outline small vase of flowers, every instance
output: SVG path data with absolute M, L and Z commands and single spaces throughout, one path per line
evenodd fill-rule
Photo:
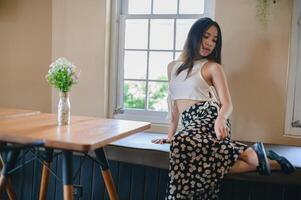
M 51 85 L 58 89 L 60 93 L 60 97 L 58 107 L 58 112 L 57 117 L 58 125 L 63 126 L 61 125 L 66 125 L 70 124 L 70 107 L 69 92 L 71 88 L 72 85 L 78 83 L 78 79 L 80 71 L 79 72 L 78 68 L 65 58 L 59 58 L 51 64 L 47 75 L 46 74 L 46 79 L 50 85 Z

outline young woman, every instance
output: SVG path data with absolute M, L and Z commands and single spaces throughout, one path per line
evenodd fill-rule
M 152 142 L 159 144 L 167 143 L 171 143 L 170 156 L 169 179 L 166 200 L 191 199 L 213 200 L 218 198 L 220 182 L 227 173 L 235 173 L 251 171 L 256 169 L 262 174 L 270 174 L 270 169 L 280 169 L 286 173 L 294 172 L 294 168 L 288 160 L 271 151 L 268 156 L 272 159 L 268 159 L 263 145 L 259 142 L 251 147 L 230 139 L 230 122 L 228 119 L 232 111 L 232 103 L 224 71 L 221 65 L 221 55 L 222 39 L 220 27 L 217 23 L 209 18 L 201 18 L 194 23 L 189 31 L 187 39 L 179 61 L 173 61 L 168 66 L 169 90 L 168 98 L 169 106 L 169 114 L 170 124 L 167 138 L 153 140 Z M 180 115 L 182 121 L 183 129 L 176 133 Z

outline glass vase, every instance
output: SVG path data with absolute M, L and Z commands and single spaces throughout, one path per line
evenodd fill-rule
M 58 107 L 58 113 L 57 117 L 58 124 L 59 126 L 66 125 L 70 124 L 70 106 L 69 93 L 67 92 L 60 92 L 60 97 Z

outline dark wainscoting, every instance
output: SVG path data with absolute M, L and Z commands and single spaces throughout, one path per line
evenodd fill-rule
M 167 179 L 167 170 L 146 166 L 116 161 L 110 161 L 110 165 L 112 174 L 119 194 L 120 200 L 163 200 L 165 194 Z M 253 181 L 231 180 L 226 179 L 223 183 L 221 190 L 222 191 L 221 200 L 301 200 L 301 186 L 295 185 L 286 185 L 266 183 Z M 83 196 L 75 199 L 90 200 L 96 200 L 109 199 L 107 193 L 104 189 L 104 184 L 101 175 L 99 167 L 88 159 L 86 159 L 74 182 L 78 185 L 81 185 L 83 190 Z M 38 187 L 41 175 L 41 165 L 39 161 L 34 161 L 13 174 L 12 178 L 13 184 L 19 200 L 34 200 L 38 199 Z M 58 200 L 62 199 L 62 184 L 52 175 L 49 181 L 47 200 Z M 61 155 L 54 158 L 51 168 L 54 171 L 61 177 Z M 75 173 L 84 157 L 77 155 L 74 158 L 74 171 Z M 2 199 L 7 199 L 5 193 Z M 32 156 L 27 154 L 26 159 Z

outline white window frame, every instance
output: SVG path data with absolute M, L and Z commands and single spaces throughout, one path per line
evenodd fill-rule
M 301 0 L 294 0 L 293 12 L 292 25 L 291 39 L 290 43 L 289 64 L 287 87 L 286 117 L 285 120 L 285 135 L 290 136 L 301 136 L 301 127 L 297 127 L 292 124 L 296 123 L 293 118 L 294 116 L 294 107 L 296 83 L 297 67 L 301 67 L 301 57 L 299 56 L 301 52 Z
M 118 33 L 125 33 L 125 25 L 124 23 L 126 19 L 138 19 L 142 18 L 147 19 L 190 19 L 204 17 L 209 17 L 214 19 L 215 4 L 215 0 L 204 0 L 205 3 L 204 14 L 200 14 L 196 15 L 190 14 L 183 15 L 175 14 L 170 15 L 164 14 L 132 15 L 128 15 L 122 9 L 127 6 L 127 0 L 112 0 L 112 8 L 111 17 L 112 21 L 111 26 L 111 49 L 110 53 L 111 57 L 110 59 L 111 65 L 110 63 L 111 68 L 110 73 L 111 82 L 110 89 L 111 93 L 110 98 L 111 105 L 110 112 L 109 116 L 115 118 L 119 119 L 123 119 L 143 121 L 147 121 L 158 124 L 164 124 L 168 123 L 166 118 L 167 112 L 153 111 L 145 110 L 123 109 L 123 66 L 123 61 L 124 53 L 123 55 L 124 43 L 124 35 Z M 176 50 L 173 55 L 175 56 L 175 52 L 180 52 Z M 177 10 L 179 11 L 179 5 Z M 174 33 L 176 30 L 174 28 Z M 179 4 L 179 0 L 178 1 L 178 6 Z

